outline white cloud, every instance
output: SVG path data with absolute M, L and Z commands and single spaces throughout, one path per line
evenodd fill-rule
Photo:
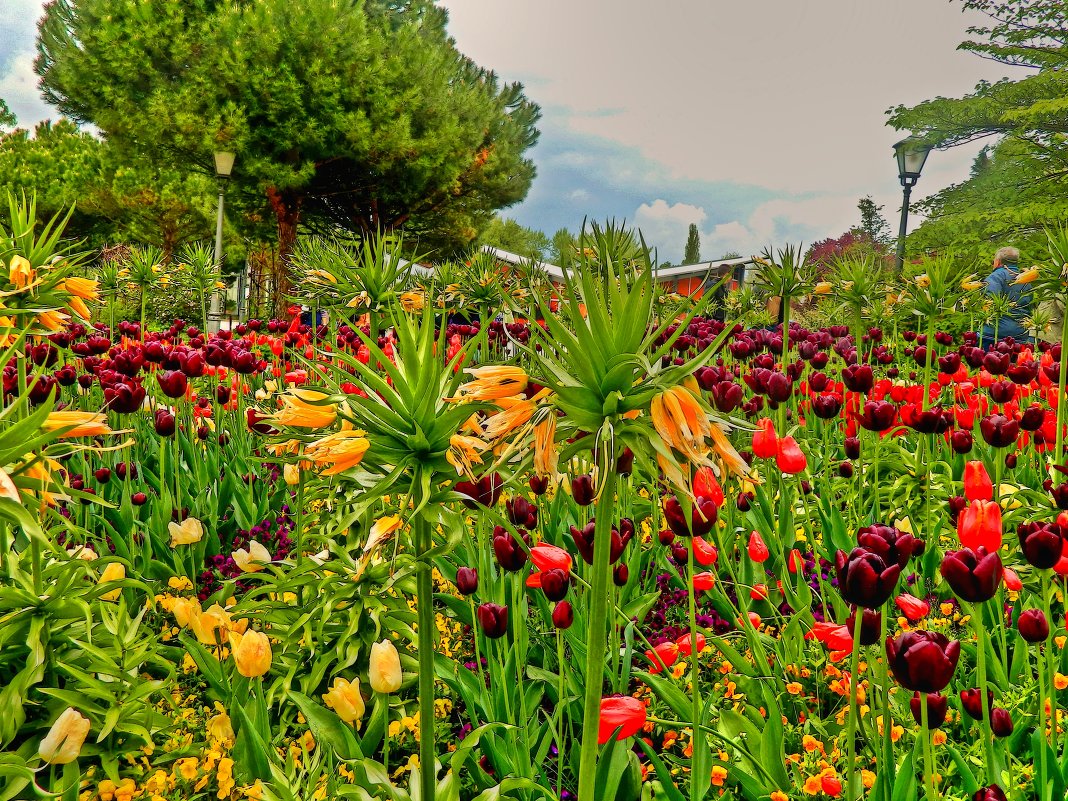
M 47 117 L 57 117 L 57 113 L 43 102 L 38 92 L 37 85 L 38 77 L 34 71 L 33 64 L 34 58 L 32 53 L 18 53 L 11 61 L 8 70 L 0 76 L 0 98 L 4 99 L 10 109 L 16 116 L 21 127 L 31 128 L 34 124 Z

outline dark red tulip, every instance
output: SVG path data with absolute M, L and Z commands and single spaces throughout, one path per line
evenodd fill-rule
M 573 478 L 571 483 L 572 489 L 572 496 L 577 504 L 581 506 L 588 506 L 595 500 L 595 493 L 592 478 L 589 474 L 583 474 Z
M 516 572 L 522 569 L 527 561 L 527 553 L 511 533 L 502 527 L 497 525 L 494 530 L 492 541 L 493 550 L 497 560 L 503 570 L 510 572 Z
M 540 572 L 540 584 L 541 588 L 548 600 L 556 602 L 563 600 L 568 591 L 569 585 L 569 577 L 566 572 L 558 568 L 554 568 L 546 571 Z
M 819 395 L 813 399 L 812 404 L 813 413 L 818 417 L 824 419 L 831 419 L 837 417 L 841 410 L 842 404 L 842 400 L 834 395 Z
M 992 784 L 986 787 L 981 788 L 973 794 L 971 801 L 1007 801 L 1007 796 L 998 784 Z
M 917 692 L 910 700 L 910 709 L 917 725 L 922 725 L 922 716 L 921 699 L 925 699 L 928 717 L 928 727 L 932 729 L 939 728 L 945 721 L 948 708 L 948 698 L 940 693 L 934 693 L 923 695 Z
M 532 475 L 527 482 L 533 494 L 537 496 L 544 495 L 548 489 L 549 481 L 548 477 Z
M 958 523 L 962 512 L 968 507 L 968 500 L 962 496 L 952 496 L 947 501 L 951 520 L 956 527 Z
M 966 430 L 959 429 L 953 431 L 950 436 L 950 443 L 954 452 L 960 454 L 966 454 L 970 452 L 973 446 L 973 436 L 971 432 Z
M 860 643 L 863 647 L 878 644 L 881 634 L 881 626 L 882 616 L 881 612 L 875 609 L 863 609 L 861 622 Z M 851 638 L 855 629 L 857 611 L 855 607 L 845 623 Z
M 246 411 L 246 422 L 249 430 L 255 433 L 262 434 L 272 434 L 277 432 L 269 423 L 263 422 L 267 417 L 260 415 L 255 409 L 249 408 Z
M 842 461 L 838 467 L 838 472 L 841 477 L 848 479 L 852 478 L 854 474 L 854 467 L 852 463 L 848 461 Z
M 106 467 L 101 467 L 94 471 L 94 477 L 98 483 L 106 483 L 110 480 L 111 474 L 111 470 Z
M 148 499 L 146 494 L 142 492 L 136 492 L 131 497 L 131 501 L 133 505 L 138 506 L 144 505 Z
M 508 608 L 492 603 L 483 603 L 477 609 L 477 617 L 479 625 L 485 635 L 492 640 L 502 637 L 506 633 L 508 624 Z
M 993 708 L 990 718 L 990 723 L 991 729 L 994 735 L 999 738 L 1007 737 L 1012 734 L 1014 728 L 1012 719 L 1008 710 L 1001 708 Z
M 717 507 L 713 499 L 699 497 L 696 504 L 690 504 L 687 499 L 685 508 L 674 495 L 669 495 L 664 499 L 663 506 L 665 519 L 669 527 L 677 536 L 686 537 L 691 536 L 691 530 L 694 536 L 704 536 L 710 532 L 717 519 L 718 513 Z
M 633 469 L 633 464 L 635 456 L 632 450 L 628 447 L 624 447 L 622 453 L 617 457 L 616 464 L 616 473 L 620 476 L 629 476 Z
M 166 370 L 157 374 L 157 381 L 163 393 L 168 397 L 175 399 L 183 396 L 187 390 L 188 382 L 186 375 L 179 371 Z
M 174 435 L 176 428 L 176 422 L 173 414 L 163 409 L 158 409 L 154 416 L 154 427 L 157 434 L 162 437 L 169 437 Z
M 478 588 L 478 574 L 476 568 L 461 567 L 457 570 L 456 585 L 458 590 L 462 595 L 467 596 L 474 594 Z
M 837 551 L 835 562 L 839 591 L 844 599 L 849 603 L 872 609 L 879 607 L 888 600 L 895 590 L 902 567 L 896 563 L 887 564 L 882 557 L 864 547 L 858 547 L 848 554 L 842 550 Z
M 477 482 L 462 481 L 455 484 L 455 490 L 466 498 L 463 503 L 470 508 L 481 506 L 488 508 L 495 506 L 499 500 L 503 483 L 499 474 L 495 473 L 484 474 Z
M 626 585 L 629 579 L 629 567 L 625 564 L 620 564 L 615 567 L 613 571 L 613 583 L 618 587 L 622 587 Z
M 218 384 L 215 389 L 215 396 L 218 403 L 225 404 L 230 400 L 231 391 L 229 387 L 223 384 Z
M 961 705 L 966 714 L 973 719 L 980 721 L 983 719 L 982 694 L 979 688 L 974 688 L 960 691 Z M 986 695 L 987 711 L 989 713 L 993 704 L 993 692 L 988 690 Z
M 951 680 L 960 655 L 960 642 L 950 641 L 944 634 L 927 631 L 908 631 L 895 638 L 887 637 L 886 650 L 889 666 L 896 680 L 906 689 L 923 693 L 933 693 L 942 691 Z
M 860 528 L 857 533 L 858 545 L 881 556 L 887 564 L 896 563 L 903 569 L 910 559 L 923 553 L 925 547 L 925 543 L 909 533 L 903 532 L 891 526 L 880 524 L 873 525 Z
M 843 383 L 849 391 L 864 393 L 870 392 L 874 385 L 873 369 L 868 365 L 860 364 L 846 366 L 842 371 L 841 375 Z
M 1017 627 L 1023 639 L 1032 644 L 1046 641 L 1049 637 L 1050 631 L 1049 623 L 1042 610 L 1030 609 L 1021 613 L 1017 622 Z
M 562 630 L 570 628 L 574 621 L 574 612 L 571 604 L 567 601 L 561 601 L 555 605 L 551 615 L 553 624 L 555 628 Z
M 897 413 L 897 408 L 893 403 L 886 401 L 877 401 L 869 400 L 864 403 L 859 421 L 861 426 L 868 430 L 879 432 L 887 430 L 893 426 Z
M 1048 569 L 1057 564 L 1065 548 L 1065 540 L 1067 532 L 1058 523 L 1038 522 L 1026 522 L 1018 525 L 1017 532 L 1021 549 L 1027 562 L 1038 569 Z
M 1017 421 L 1000 414 L 994 414 L 983 417 L 980 421 L 980 431 L 985 441 L 993 447 L 1000 448 L 1007 447 L 1015 443 L 1019 433 L 1020 427 Z
M 996 381 L 990 384 L 988 389 L 991 399 L 996 403 L 1001 404 L 1008 403 L 1014 400 L 1016 396 L 1016 387 L 1014 383 L 1010 381 Z
M 1040 405 L 1032 405 L 1022 412 L 1020 422 L 1020 426 L 1022 430 L 1032 432 L 1040 429 L 1045 421 L 1045 411 Z
M 860 458 L 860 441 L 859 437 L 846 437 L 844 440 L 844 449 L 847 458 L 853 460 Z
M 981 547 L 976 550 L 966 548 L 946 553 L 941 565 L 940 572 L 957 596 L 962 600 L 972 603 L 980 603 L 988 600 L 995 595 L 1002 578 L 1003 568 L 1001 558 L 997 552 L 988 552 L 985 548 Z

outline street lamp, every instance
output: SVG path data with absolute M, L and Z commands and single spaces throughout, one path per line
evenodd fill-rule
M 916 184 L 932 146 L 918 137 L 910 136 L 893 145 L 898 166 L 899 177 L 903 190 L 903 197 L 897 246 L 896 266 L 898 274 L 902 273 L 909 206 L 912 187 Z
M 219 187 L 215 251 L 215 268 L 221 271 L 222 261 L 222 246 L 224 207 L 224 199 L 226 184 L 230 177 L 235 159 L 235 153 L 228 151 L 215 151 L 214 156 L 215 169 Z M 215 333 L 219 330 L 221 321 L 220 292 L 213 287 L 209 319 L 206 323 L 208 333 Z

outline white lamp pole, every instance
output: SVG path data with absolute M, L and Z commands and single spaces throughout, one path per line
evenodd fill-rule
M 219 186 L 215 252 L 214 256 L 216 269 L 221 271 L 223 256 L 222 244 L 224 212 L 224 199 L 226 184 L 230 177 L 235 159 L 235 153 L 227 151 L 216 151 L 214 155 L 215 168 Z M 209 333 L 215 333 L 219 331 L 222 313 L 220 291 L 213 288 L 207 329 Z

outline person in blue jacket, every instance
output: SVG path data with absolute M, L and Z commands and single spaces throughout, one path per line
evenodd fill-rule
M 1014 303 L 1013 308 L 1008 314 L 1000 318 L 997 323 L 997 339 L 995 339 L 995 328 L 993 324 L 983 325 L 981 347 L 986 351 L 1001 339 L 1012 336 L 1015 341 L 1029 343 L 1033 341 L 1028 329 L 1024 325 L 1024 321 L 1031 315 L 1033 298 L 1028 284 L 1014 284 L 1019 274 L 1018 264 L 1020 256 L 1019 250 L 1013 247 L 1001 247 L 995 255 L 994 268 L 986 280 L 985 292 L 989 295 L 1005 295 Z

